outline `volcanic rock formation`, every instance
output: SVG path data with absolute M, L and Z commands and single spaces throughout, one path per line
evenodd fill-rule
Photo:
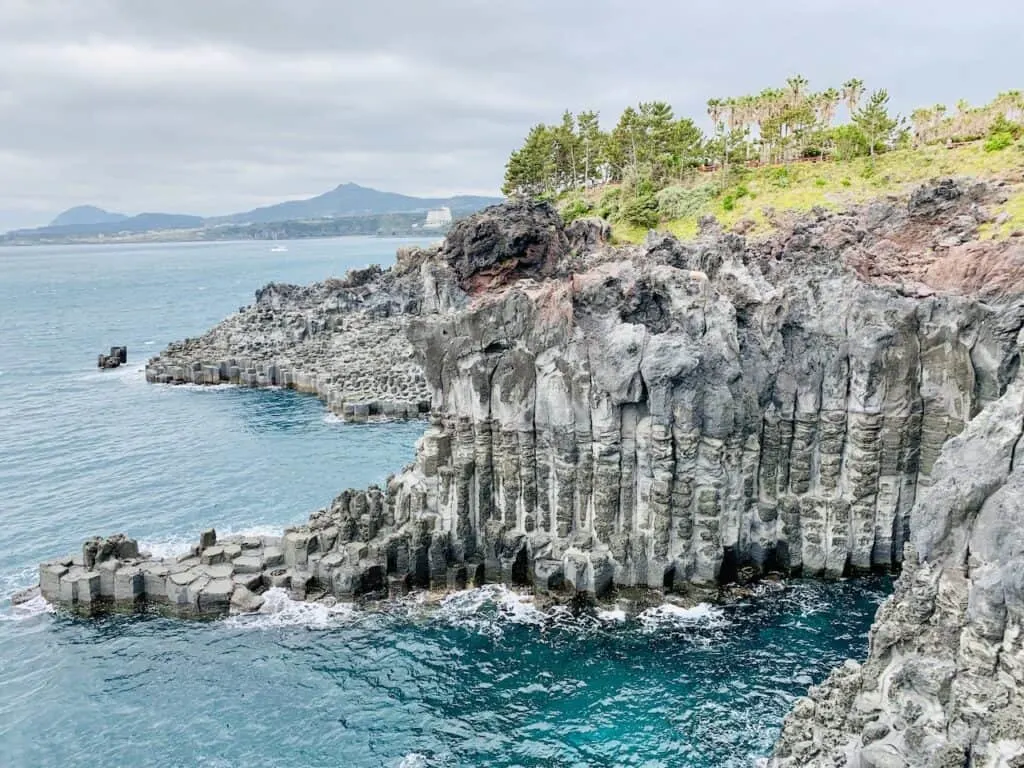
M 441 248 L 401 252 L 395 268 L 312 286 L 267 286 L 248 307 L 203 338 L 172 347 L 146 368 L 152 381 L 290 386 L 317 393 L 350 417 L 418 411 L 429 399 L 433 415 L 413 463 L 379 489 L 347 491 L 284 538 L 296 546 L 289 563 L 251 563 L 263 584 L 290 585 L 296 595 L 399 593 L 411 587 L 451 588 L 486 579 L 599 597 L 620 586 L 682 591 L 769 572 L 831 577 L 903 566 L 897 594 L 879 612 L 868 663 L 846 665 L 793 709 L 773 759 L 778 766 L 1022 765 L 1024 740 L 1021 716 L 1024 529 L 1014 456 L 1024 417 L 1018 336 L 1024 323 L 1024 250 L 1019 241 L 979 241 L 976 233 L 1000 187 L 942 182 L 922 188 L 908 200 L 886 199 L 839 215 L 822 210 L 781 221 L 775 235 L 751 241 L 707 221 L 693 243 L 652 235 L 644 246 L 613 248 L 604 222 L 584 221 L 565 227 L 550 206 L 521 202 L 493 208 L 456 225 Z M 60 595 L 63 583 L 48 576 L 43 591 Z M 203 546 L 186 556 L 203 566 Z

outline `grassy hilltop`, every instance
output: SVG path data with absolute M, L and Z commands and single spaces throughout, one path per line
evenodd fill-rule
M 889 113 L 887 92 L 880 90 L 866 95 L 862 81 L 850 80 L 839 89 L 812 92 L 804 78 L 794 77 L 785 88 L 763 90 L 760 94 L 707 102 L 714 131 L 708 136 L 689 118 L 676 118 L 667 103 L 651 102 L 626 109 L 611 132 L 602 131 L 596 112 L 564 113 L 561 124 L 533 126 L 523 146 L 512 153 L 507 165 L 504 192 L 554 200 L 567 220 L 596 214 L 610 220 L 617 240 L 637 243 L 653 228 L 692 238 L 702 217 L 712 215 L 726 227 L 753 234 L 770 230 L 777 214 L 820 207 L 837 209 L 883 195 L 905 193 L 920 183 L 938 177 L 1002 178 L 1010 182 L 1007 201 L 983 229 L 982 236 L 1000 238 L 1024 228 L 1024 96 L 1018 91 L 1004 92 L 988 104 L 975 108 L 961 101 L 952 113 L 943 105 L 914 110 L 909 121 Z M 847 120 L 835 121 L 841 106 Z
M 1012 151 L 986 152 L 981 142 L 950 148 L 931 146 L 890 151 L 874 158 L 828 162 L 800 163 L 754 168 L 734 176 L 728 185 L 721 187 L 712 173 L 662 197 L 670 200 L 680 198 L 694 203 L 680 216 L 661 212 L 654 228 L 667 230 L 681 238 L 694 237 L 701 216 L 712 215 L 727 228 L 738 226 L 751 235 L 771 229 L 773 214 L 789 211 L 807 211 L 816 206 L 837 210 L 887 194 L 904 194 L 925 181 L 938 177 L 1006 178 L 1015 182 L 1008 201 L 997 214 L 1005 213 L 998 224 L 985 225 L 984 235 L 1003 238 L 1018 229 L 1024 229 L 1024 169 L 1024 140 L 1012 145 Z M 561 201 L 560 206 L 571 217 L 588 205 L 587 215 L 600 212 L 602 199 L 619 186 L 607 185 Z M 625 221 L 612 210 L 607 212 L 617 219 L 612 230 L 620 241 L 640 242 L 649 228 Z

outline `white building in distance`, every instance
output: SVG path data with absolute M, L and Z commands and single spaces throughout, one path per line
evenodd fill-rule
M 448 207 L 428 210 L 424 224 L 424 228 L 433 229 L 444 227 L 452 224 L 452 214 Z

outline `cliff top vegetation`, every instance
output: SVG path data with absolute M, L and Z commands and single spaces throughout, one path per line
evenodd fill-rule
M 952 110 L 941 104 L 914 110 L 908 119 L 891 113 L 887 90 L 868 91 L 861 80 L 850 79 L 839 88 L 812 91 L 806 78 L 795 75 L 781 88 L 768 88 L 757 94 L 708 100 L 707 114 L 714 129 L 708 135 L 690 117 L 678 117 L 666 102 L 647 102 L 625 109 L 610 132 L 602 129 L 597 111 L 565 112 L 560 123 L 535 125 L 506 164 L 504 193 L 556 200 L 566 221 L 595 214 L 611 221 L 618 240 L 638 242 L 653 227 L 684 237 L 695 235 L 701 218 L 713 215 L 725 226 L 749 233 L 770 230 L 777 215 L 787 211 L 803 211 L 818 206 L 835 209 L 885 194 L 898 194 L 926 180 L 941 176 L 1004 177 L 1014 185 L 982 235 L 1003 238 L 1024 227 L 1024 92 L 1002 92 L 988 104 L 974 107 L 961 100 Z

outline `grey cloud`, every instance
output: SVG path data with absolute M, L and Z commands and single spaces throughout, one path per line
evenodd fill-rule
M 216 214 L 321 191 L 347 180 L 410 193 L 496 192 L 506 159 L 533 122 L 557 120 L 562 109 L 598 108 L 609 122 L 627 103 L 656 98 L 669 100 L 680 113 L 703 119 L 707 97 L 756 91 L 799 71 L 820 88 L 855 75 L 891 91 L 896 108 L 905 112 L 922 103 L 986 100 L 1000 90 L 1022 86 L 1018 33 L 1024 26 L 1024 7 L 1009 0 L 980 0 L 965 13 L 962 3 L 799 0 L 733 3 L 552 0 L 509 2 L 454 0 L 354 3 L 349 0 L 88 0 L 0 0 L 0 228 L 42 223 L 70 204 L 92 203 L 131 213 L 146 209 Z

